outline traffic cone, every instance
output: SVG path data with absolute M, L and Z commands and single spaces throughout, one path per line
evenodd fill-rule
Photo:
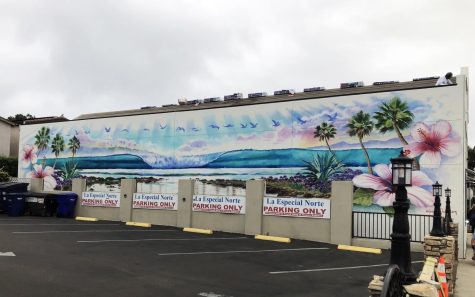
M 442 296 L 445 297 L 449 297 L 448 287 L 446 275 L 445 264 L 445 260 L 443 256 L 441 256 L 439 260 L 439 262 L 437 266 L 436 271 L 437 278 L 438 280 L 441 285 L 443 292 Z

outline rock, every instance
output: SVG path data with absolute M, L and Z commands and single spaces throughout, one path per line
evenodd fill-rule
M 424 283 L 415 283 L 417 284 L 413 284 L 404 286 L 405 290 L 412 296 L 434 297 L 438 297 L 437 288 L 432 285 Z

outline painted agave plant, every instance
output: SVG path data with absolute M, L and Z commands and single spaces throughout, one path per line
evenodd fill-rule
M 333 155 L 329 154 L 323 154 L 321 155 L 316 155 L 312 161 L 304 161 L 306 165 L 304 171 L 305 176 L 316 180 L 320 182 L 327 182 L 334 175 L 341 172 L 345 169 L 344 165 L 337 160 Z
M 78 178 L 80 172 L 79 171 L 77 167 L 78 167 L 78 163 L 73 161 L 67 161 L 64 165 L 62 169 L 61 174 L 62 178 L 67 180 L 68 179 Z

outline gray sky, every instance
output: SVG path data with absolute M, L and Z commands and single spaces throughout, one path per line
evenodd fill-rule
M 367 84 L 383 80 L 410 80 L 415 77 L 442 75 L 449 71 L 458 74 L 461 66 L 471 67 L 471 90 L 475 89 L 475 78 L 473 72 L 475 65 L 475 1 L 400 1 L 235 1 L 150 1 L 130 0 L 32 1 L 0 0 L 0 116 L 6 117 L 19 113 L 30 113 L 38 116 L 63 115 L 72 118 L 84 113 L 129 109 L 177 102 L 177 98 L 184 97 L 189 99 L 218 96 L 235 92 L 246 93 L 291 88 L 301 91 L 305 87 L 320 86 L 337 87 L 340 82 L 362 80 Z M 475 120 L 469 126 L 469 143 L 475 146 Z M 471 114 L 475 114 L 475 104 L 470 104 Z

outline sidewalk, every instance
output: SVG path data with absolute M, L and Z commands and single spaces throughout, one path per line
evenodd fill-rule
M 467 238 L 467 249 L 466 258 L 459 260 L 457 275 L 457 279 L 454 297 L 462 297 L 475 296 L 475 261 L 471 259 L 473 255 L 473 251 L 470 244 L 471 236 L 470 234 Z

